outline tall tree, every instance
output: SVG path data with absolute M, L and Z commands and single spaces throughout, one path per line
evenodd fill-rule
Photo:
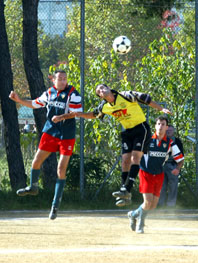
M 46 90 L 44 82 L 43 75 L 41 71 L 38 56 L 37 34 L 38 20 L 38 6 L 39 0 L 22 0 L 23 6 L 23 57 L 25 70 L 30 89 L 31 99 L 34 99 L 42 94 Z M 57 155 L 53 154 L 43 163 L 43 171 L 44 175 L 43 179 L 44 187 L 47 188 L 52 188 L 54 184 L 56 177 L 56 169 L 57 165 L 56 156 Z M 42 130 L 44 124 L 46 120 L 46 111 L 43 109 L 39 110 L 34 110 L 34 114 L 35 120 L 39 134 L 40 138 Z
M 13 88 L 13 77 L 11 67 L 11 61 L 10 57 L 8 41 L 7 36 L 5 25 L 4 8 L 4 1 L 0 1 L 0 77 L 1 81 L 0 92 L 1 106 L 4 124 L 5 126 L 5 130 L 4 134 L 5 138 L 6 151 L 8 163 L 9 173 L 10 180 L 12 189 L 14 190 L 20 187 L 24 187 L 26 184 L 26 178 L 23 161 L 20 145 L 20 140 L 19 127 L 18 123 L 16 106 L 14 102 L 9 99 L 9 94 Z

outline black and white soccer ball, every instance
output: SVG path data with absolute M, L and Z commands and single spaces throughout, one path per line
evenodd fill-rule
M 118 36 L 120 37 L 116 37 L 113 42 L 113 48 L 115 52 L 121 54 L 125 54 L 129 52 L 131 48 L 131 41 L 127 38 L 129 37 L 123 36 Z

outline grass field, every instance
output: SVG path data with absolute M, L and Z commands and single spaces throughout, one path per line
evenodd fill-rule
M 0 212 L 0 263 L 6 263 L 10 262 L 15 263 L 28 263 L 32 262 L 47 263 L 63 262 L 96 263 L 105 263 L 109 262 L 118 263 L 122 262 L 145 263 L 185 262 L 192 263 L 198 262 L 198 212 L 195 210 L 187 210 L 174 212 L 166 211 L 157 211 L 151 214 L 146 221 L 145 234 L 137 234 L 130 229 L 126 211 L 112 211 L 61 211 L 58 218 L 52 222 L 48 218 L 48 211 L 20 211 Z

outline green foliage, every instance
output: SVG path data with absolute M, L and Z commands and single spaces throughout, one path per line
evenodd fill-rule
M 163 37 L 158 41 L 153 41 L 150 45 L 150 52 L 140 61 L 135 64 L 135 74 L 134 78 L 136 83 L 136 89 L 140 91 L 144 91 L 150 94 L 155 101 L 160 101 L 166 103 L 168 108 L 172 111 L 171 121 L 175 126 L 177 130 L 177 134 L 183 137 L 187 135 L 189 128 L 194 126 L 194 121 L 195 103 L 194 99 L 195 89 L 195 69 L 194 65 L 195 57 L 195 50 L 191 47 L 187 47 L 183 41 L 180 38 L 174 37 L 170 31 L 165 31 Z
M 105 159 L 101 158 L 97 158 L 93 156 L 88 158 L 85 157 L 84 162 L 84 170 L 86 178 L 85 182 L 85 187 L 87 190 L 92 188 L 97 189 L 99 186 L 103 181 L 109 166 L 109 161 Z M 71 158 L 69 168 L 68 166 L 67 175 L 67 185 L 69 189 L 79 189 L 80 173 L 79 174 L 80 168 L 80 156 L 76 154 L 73 154 Z
M 132 41 L 132 45 L 135 52 L 130 52 L 127 56 L 130 61 L 134 62 L 135 59 L 140 57 L 145 54 L 149 43 L 155 38 L 158 38 L 161 34 L 161 29 L 159 28 L 160 18 L 156 16 L 147 18 L 145 10 L 142 5 L 136 4 L 136 1 L 131 2 L 131 0 L 125 0 L 123 1 L 113 1 L 95 1 L 95 3 L 91 2 L 86 3 L 85 8 L 85 53 L 87 58 L 96 58 L 100 53 L 103 57 L 104 54 L 110 56 L 110 52 L 114 38 L 120 35 L 127 35 Z M 73 4 L 73 9 L 68 10 L 71 21 L 66 35 L 76 40 L 80 40 L 80 8 L 79 4 Z M 73 53 L 77 50 L 79 52 L 80 45 L 77 45 Z M 121 56 L 119 60 L 123 60 Z M 80 42 L 74 42 L 78 44 Z
M 186 46 L 195 48 L 195 8 L 191 8 L 191 7 L 188 2 L 186 5 L 186 8 L 183 10 L 182 14 L 184 18 L 183 21 L 184 21 L 182 27 L 181 25 L 181 29 L 178 33 L 179 38 L 184 42 Z
M 0 153 L 0 190 L 4 189 L 5 190 L 6 190 L 10 189 L 11 185 L 10 187 L 10 182 L 8 174 L 8 165 L 6 155 L 4 150 L 1 146 Z
M 196 184 L 196 175 L 195 158 L 194 154 L 190 154 L 186 156 L 185 155 L 185 160 L 184 165 L 182 169 L 180 178 L 178 186 L 178 198 L 177 203 L 182 205 L 184 207 L 197 207 L 198 196 L 197 193 L 197 189 L 195 188 Z

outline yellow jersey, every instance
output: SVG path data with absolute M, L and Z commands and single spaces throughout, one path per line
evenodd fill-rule
M 114 103 L 110 103 L 106 101 L 104 101 L 100 104 L 98 108 L 94 110 L 94 115 L 97 117 L 103 117 L 105 113 L 106 114 L 113 116 L 116 120 L 120 122 L 125 129 L 129 129 L 134 127 L 146 121 L 146 119 L 145 115 L 143 111 L 138 103 L 139 100 L 140 102 L 148 105 L 150 103 L 151 99 L 149 95 L 137 92 L 133 92 L 131 91 L 129 92 L 119 93 L 113 90 L 112 91 L 115 97 L 115 99 Z

